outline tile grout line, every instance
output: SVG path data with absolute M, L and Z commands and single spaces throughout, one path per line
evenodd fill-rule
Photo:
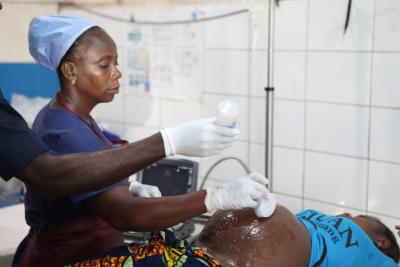
M 303 136 L 303 148 L 302 171 L 302 195 L 301 206 L 303 210 L 305 206 L 305 198 L 306 176 L 306 152 L 305 148 L 307 144 L 307 129 L 306 131 L 307 123 L 307 112 L 308 108 L 307 101 L 304 101 L 304 111 L 303 116 L 304 114 Z M 307 19 L 306 26 L 307 24 L 306 32 L 305 45 L 306 51 L 305 49 L 304 69 L 305 67 L 304 76 L 304 100 L 306 100 L 308 96 L 308 62 L 309 52 L 308 48 L 309 44 L 309 26 L 310 20 L 309 16 L 310 12 L 310 0 L 308 0 L 307 3 L 306 15 Z
M 376 0 L 374 2 L 374 10 L 372 30 L 372 40 L 370 58 L 370 62 L 371 66 L 370 71 L 370 86 L 369 107 L 368 130 L 368 134 L 367 167 L 367 177 L 365 188 L 366 186 L 366 201 L 365 206 L 366 212 L 368 215 L 369 211 L 369 192 L 371 176 L 370 165 L 371 167 L 371 143 L 372 121 L 372 103 L 373 91 L 374 87 L 373 84 L 374 78 L 373 80 L 374 68 L 374 53 L 371 51 L 374 51 L 375 30 L 376 12 Z

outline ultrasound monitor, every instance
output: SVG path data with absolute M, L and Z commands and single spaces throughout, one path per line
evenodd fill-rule
M 196 191 L 197 187 L 198 169 L 198 163 L 194 161 L 183 159 L 163 159 L 146 167 L 137 174 L 137 180 L 142 183 L 157 186 L 163 196 L 172 196 L 186 193 Z M 181 240 L 189 237 L 194 232 L 195 228 L 193 220 L 187 220 L 173 227 L 172 228 L 176 237 Z M 139 245 L 144 245 L 148 241 L 149 233 L 127 231 L 129 232 L 124 232 L 125 243 L 129 244 L 133 243 Z
M 195 191 L 197 186 L 198 167 L 198 163 L 194 161 L 183 159 L 163 159 L 148 166 L 138 173 L 137 179 L 140 183 L 157 186 L 163 196 L 173 196 Z

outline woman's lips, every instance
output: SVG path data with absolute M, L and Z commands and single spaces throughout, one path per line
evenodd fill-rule
M 107 90 L 107 92 L 112 93 L 114 94 L 119 93 L 119 86 L 113 88 L 111 88 Z

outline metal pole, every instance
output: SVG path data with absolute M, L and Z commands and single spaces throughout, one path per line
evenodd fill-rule
M 267 56 L 268 64 L 267 78 L 266 97 L 266 135 L 265 144 L 266 148 L 265 163 L 265 174 L 269 179 L 270 183 L 269 188 L 272 193 L 273 189 L 273 177 L 272 173 L 273 165 L 273 124 L 274 98 L 273 75 L 273 67 L 274 39 L 274 11 L 275 5 L 274 0 L 269 0 L 268 15 L 268 52 Z

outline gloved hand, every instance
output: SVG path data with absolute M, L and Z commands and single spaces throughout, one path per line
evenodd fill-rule
M 236 138 L 238 136 L 239 132 L 237 128 L 231 128 L 219 126 L 215 124 L 214 125 L 215 118 L 201 119 L 179 125 L 175 127 L 163 129 L 161 132 L 163 138 L 166 157 L 167 156 L 178 154 L 188 156 L 192 156 L 201 157 L 215 155 L 219 153 L 224 149 L 228 148 Z
M 275 197 L 273 193 L 268 192 L 268 194 L 263 196 L 258 200 L 256 209 L 255 210 L 256 216 L 260 218 L 267 218 L 271 216 L 274 212 L 276 208 L 277 204 L 276 198 Z
M 129 191 L 136 196 L 141 197 L 161 197 L 161 193 L 158 187 L 150 185 L 142 184 L 136 181 L 132 181 L 129 187 Z
M 205 199 L 205 203 L 208 212 L 212 212 L 216 210 L 241 209 L 247 207 L 256 208 L 260 199 L 264 197 L 269 199 L 269 193 L 266 187 L 268 180 L 261 173 L 252 173 L 234 180 L 223 185 L 223 188 L 215 188 L 207 189 L 207 194 Z

